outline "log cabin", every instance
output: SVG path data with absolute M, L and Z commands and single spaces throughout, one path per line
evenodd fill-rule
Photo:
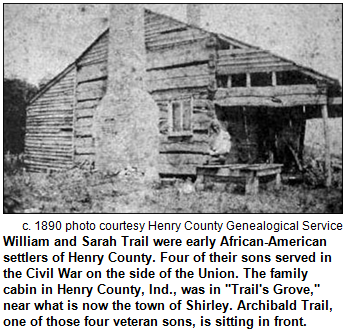
M 149 117 L 146 125 L 146 114 L 141 114 L 141 122 L 149 127 L 156 121 L 158 141 L 157 166 L 160 177 L 195 177 L 197 166 L 205 164 L 209 157 L 209 126 L 215 118 L 226 126 L 232 141 L 230 155 L 231 162 L 248 164 L 274 162 L 283 164 L 289 167 L 303 158 L 305 125 L 308 119 L 318 117 L 323 118 L 325 125 L 326 163 L 329 163 L 329 143 L 328 116 L 341 116 L 341 86 L 337 80 L 267 51 L 224 35 L 207 31 L 199 27 L 199 15 L 197 6 L 190 6 L 188 23 L 143 9 L 143 25 L 136 28 L 134 37 L 142 31 L 145 62 L 145 87 L 157 106 L 157 118 Z M 96 118 L 103 100 L 110 90 L 123 91 L 112 83 L 119 69 L 119 61 L 114 55 L 120 52 L 118 47 L 131 48 L 133 44 L 111 37 L 120 29 L 116 18 L 110 17 L 110 28 L 103 33 L 71 64 L 43 88 L 33 99 L 27 109 L 27 118 L 25 142 L 25 163 L 29 171 L 65 170 L 78 165 L 89 165 L 98 169 L 106 165 L 108 159 L 98 156 L 104 150 L 98 148 L 98 139 L 95 128 Z M 112 123 L 117 123 L 118 119 L 115 114 L 102 129 L 115 141 L 119 140 L 116 130 L 109 129 Z M 126 115 L 121 121 L 122 128 L 127 126 Z M 118 149 L 115 142 L 108 155 Z M 128 132 L 137 126 L 129 124 Z M 120 5 L 115 5 L 114 16 Z M 122 152 L 129 149 L 130 144 Z

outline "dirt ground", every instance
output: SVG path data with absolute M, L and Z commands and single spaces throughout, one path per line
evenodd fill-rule
M 196 192 L 190 180 L 178 181 L 172 185 L 164 186 L 160 183 L 149 185 L 142 182 L 131 175 L 122 177 L 112 176 L 75 169 L 64 173 L 43 174 L 27 173 L 22 171 L 10 172 L 4 172 L 4 213 L 11 213 L 226 213 L 342 213 L 343 209 L 342 200 L 342 189 L 341 174 L 334 178 L 332 189 L 300 184 L 296 185 L 284 185 L 279 191 L 261 189 L 258 195 L 246 196 L 241 189 L 230 192 L 213 190 L 209 191 Z

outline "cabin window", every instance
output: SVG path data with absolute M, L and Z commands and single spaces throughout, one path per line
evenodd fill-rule
M 228 86 L 228 82 L 229 76 L 225 75 L 221 75 L 217 77 L 217 84 L 218 88 L 227 88 Z
M 312 84 L 316 84 L 316 80 L 298 71 L 281 71 L 283 72 L 278 72 L 276 73 L 277 79 L 277 85 L 299 85 Z
M 177 136 L 192 135 L 192 108 L 193 110 L 192 103 L 192 99 L 187 99 L 189 100 L 184 100 L 172 101 L 170 105 L 169 111 L 170 129 L 170 135 Z
M 272 73 L 270 72 L 260 72 L 256 73 L 251 73 L 251 86 L 254 87 L 261 87 L 272 86 Z
M 235 74 L 231 75 L 231 86 L 234 87 L 246 87 L 246 74 L 240 73 L 242 74 Z

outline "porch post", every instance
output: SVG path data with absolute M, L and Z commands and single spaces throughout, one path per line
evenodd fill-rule
M 330 133 L 328 119 L 328 108 L 327 104 L 323 104 L 325 105 L 322 105 L 322 114 L 324 130 L 325 150 L 325 183 L 326 187 L 330 187 L 331 185 L 332 176 L 331 171 L 331 167 L 330 146 Z

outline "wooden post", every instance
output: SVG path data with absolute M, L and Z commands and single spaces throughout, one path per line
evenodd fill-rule
M 277 79 L 276 72 L 272 72 L 272 86 L 275 86 L 273 87 L 277 86 Z
M 275 177 L 275 188 L 276 190 L 280 190 L 281 188 L 281 172 L 279 173 L 277 173 Z
M 245 182 L 246 180 L 245 187 L 245 194 L 248 195 L 256 195 L 258 194 L 259 184 L 259 179 L 255 171 L 252 171 L 247 174 L 246 175 Z
M 251 74 L 250 73 L 246 73 L 246 87 L 251 87 Z
M 322 106 L 322 114 L 324 129 L 325 149 L 325 183 L 326 187 L 330 187 L 331 185 L 331 176 L 332 178 L 331 169 L 330 146 L 330 134 L 328 120 L 328 108 L 327 104 L 323 105 Z
M 230 75 L 229 74 L 227 84 L 227 88 L 232 88 L 232 76 Z

